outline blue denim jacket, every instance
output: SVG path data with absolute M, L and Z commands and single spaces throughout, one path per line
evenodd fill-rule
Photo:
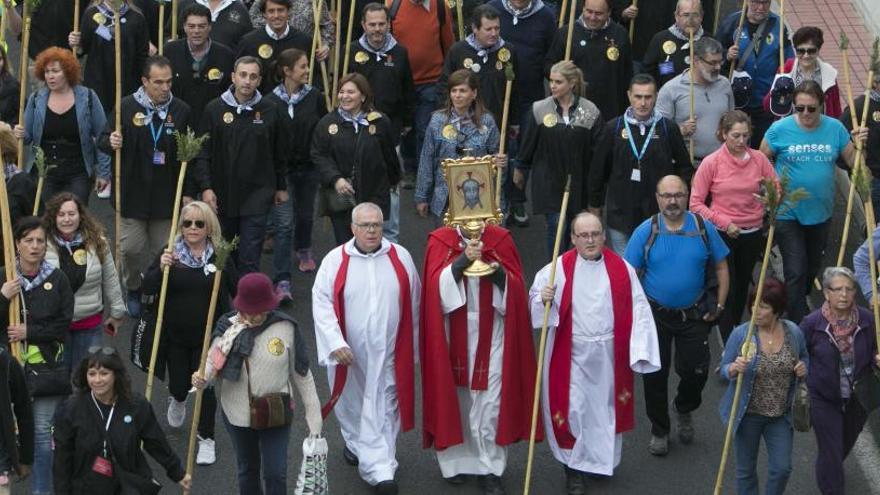
M 467 136 L 460 143 L 458 139 L 448 139 L 443 136 L 442 130 L 449 120 L 444 110 L 433 112 L 426 130 L 419 163 L 414 197 L 416 203 L 429 203 L 429 210 L 435 215 L 442 217 L 448 198 L 448 189 L 440 163 L 445 159 L 457 159 L 461 155 L 455 150 L 459 146 L 470 149 L 470 155 L 477 157 L 497 154 L 499 147 L 500 137 L 498 129 L 491 114 L 487 112 L 483 114 L 479 129 L 472 124 L 466 124 L 461 134 Z
M 96 93 L 85 86 L 78 85 L 73 87 L 75 99 L 75 109 L 83 158 L 88 175 L 93 178 L 96 174 L 101 178 L 109 178 L 111 174 L 111 159 L 109 155 L 99 150 L 96 144 L 107 123 L 106 114 Z M 24 126 L 25 132 L 24 143 L 28 145 L 25 168 L 28 172 L 33 165 L 34 153 L 30 145 L 40 146 L 45 122 L 49 92 L 48 88 L 44 87 L 29 96 L 25 110 Z
M 748 323 L 744 323 L 734 329 L 726 344 L 720 366 L 722 376 L 730 381 L 727 389 L 719 405 L 719 411 L 722 422 L 726 425 L 729 419 L 736 387 L 736 378 L 731 378 L 728 372 L 728 366 L 739 356 L 748 328 Z M 751 396 L 757 367 L 758 359 L 752 359 L 745 372 L 734 425 L 734 432 L 736 431 L 746 411 Z M 809 359 L 803 334 L 797 325 L 789 320 L 781 320 L 787 333 L 786 338 L 791 344 L 798 356 L 799 360 L 804 362 L 809 370 Z M 792 370 L 791 381 L 788 394 L 788 404 L 785 418 L 791 425 L 791 406 L 794 396 L 797 378 Z M 760 357 L 760 343 L 757 337 L 757 326 L 752 337 L 757 349 L 756 356 Z

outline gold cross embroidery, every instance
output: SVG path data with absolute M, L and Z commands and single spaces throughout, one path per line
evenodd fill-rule
M 618 395 L 618 399 L 623 405 L 627 404 L 632 396 L 628 390 L 624 388 L 620 394 Z
M 561 412 L 557 411 L 553 417 L 553 421 L 556 423 L 557 427 L 561 427 L 565 424 L 565 420 Z

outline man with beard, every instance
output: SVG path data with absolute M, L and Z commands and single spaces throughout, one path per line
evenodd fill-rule
M 102 151 L 111 154 L 117 149 L 122 148 L 121 191 L 113 190 L 113 194 L 121 194 L 121 222 L 120 241 L 122 282 L 128 290 L 128 309 L 132 317 L 140 317 L 140 298 L 141 274 L 153 256 L 167 243 L 179 170 L 174 131 L 185 132 L 190 123 L 189 117 L 190 109 L 186 103 L 171 95 L 172 69 L 169 60 L 161 56 L 149 57 L 144 66 L 141 87 L 133 94 L 122 99 L 121 104 L 122 132 L 116 132 L 110 120 L 98 144 Z
M 678 418 L 678 439 L 683 444 L 690 444 L 695 436 L 691 413 L 701 405 L 701 394 L 709 374 L 710 356 L 707 336 L 713 322 L 723 311 L 729 284 L 726 256 L 730 252 L 712 224 L 687 211 L 688 187 L 678 176 L 665 176 L 658 182 L 655 194 L 661 213 L 643 222 L 633 233 L 623 258 L 640 273 L 641 282 L 650 303 L 658 334 L 661 370 L 643 375 L 644 389 L 647 414 L 652 424 L 652 436 L 648 450 L 653 456 L 667 455 L 670 421 L 667 389 L 672 349 L 675 344 L 675 369 L 680 379 L 674 405 Z M 713 269 L 718 281 L 717 304 L 705 303 L 714 297 L 707 283 L 707 271 Z
M 690 66 L 689 54 L 690 42 L 689 35 L 693 30 L 695 41 L 701 39 L 704 33 L 700 25 L 703 19 L 703 12 L 702 5 L 699 0 L 678 0 L 675 10 L 675 22 L 668 28 L 655 34 L 648 44 L 644 54 L 642 71 L 655 77 L 661 87 Z
M 693 172 L 685 143 L 678 126 L 655 111 L 656 93 L 656 83 L 650 75 L 638 74 L 632 80 L 627 94 L 631 106 L 620 116 L 608 121 L 595 149 L 594 166 L 590 167 L 588 184 L 589 207 L 592 212 L 601 218 L 601 208 L 607 204 L 606 222 L 611 247 L 617 254 L 622 255 L 632 232 L 643 220 L 658 211 L 653 192 L 660 178 L 672 174 L 686 177 Z
M 666 83 L 660 90 L 656 107 L 660 114 L 678 124 L 684 139 L 693 137 L 694 155 L 693 168 L 697 168 L 704 157 L 718 149 L 718 140 L 716 133 L 721 117 L 734 108 L 733 94 L 729 80 L 720 73 L 723 60 L 723 51 L 719 42 L 709 37 L 705 37 L 695 42 L 694 51 L 695 60 L 693 67 Z M 694 78 L 694 120 L 690 115 L 690 86 L 691 70 Z

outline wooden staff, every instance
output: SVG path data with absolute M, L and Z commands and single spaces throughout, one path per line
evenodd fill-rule
M 570 10 L 569 15 L 569 19 L 566 42 L 565 56 L 564 60 L 571 60 L 572 43 L 574 26 L 575 22 L 576 8 L 576 0 L 571 0 Z
M 198 372 L 199 376 L 204 380 L 207 357 L 214 325 L 214 319 L 223 271 L 228 258 L 238 243 L 239 237 L 235 236 L 230 243 L 220 238 L 215 244 L 215 265 L 217 269 L 214 275 L 212 290 L 206 321 L 199 367 Z M 186 465 L 186 474 L 192 476 L 193 472 L 195 447 L 204 390 L 197 388 L 192 419 L 192 424 L 188 441 L 188 451 Z M 186 489 L 185 494 L 190 493 Z
M 742 28 L 746 17 L 747 9 L 747 4 L 748 0 L 743 0 L 742 7 L 737 29 L 734 31 L 733 38 L 733 44 L 739 46 L 739 38 L 742 32 Z M 728 79 L 732 79 L 737 63 L 735 62 L 739 59 L 739 55 L 737 58 L 730 60 L 730 64 L 729 73 Z
M 455 3 L 456 10 L 458 21 L 458 29 L 459 41 L 464 40 L 465 38 L 465 26 L 466 22 L 463 15 L 463 5 L 462 7 L 463 0 L 453 0 Z M 440 4 L 442 1 L 438 0 L 438 8 L 445 8 Z
M 313 85 L 313 78 L 315 63 L 317 49 L 320 43 L 319 41 L 320 35 L 320 12 L 323 5 L 323 0 L 318 0 L 318 1 L 313 10 L 313 17 L 314 21 L 313 36 L 309 62 L 308 84 Z
M 354 19 L 356 11 L 356 0 L 351 0 L 347 28 L 346 42 L 344 48 L 344 61 L 343 65 L 342 76 L 345 76 L 348 72 L 350 56 L 350 48 Z
M 636 17 L 630 19 L 629 28 L 629 40 L 632 44 L 634 37 L 635 25 L 636 21 Z M 632 7 L 633 7 L 637 8 L 638 4 L 638 0 L 632 0 Z
M 174 132 L 177 145 L 177 156 L 181 163 L 178 178 L 176 191 L 173 206 L 171 226 L 165 252 L 172 252 L 177 235 L 177 226 L 179 218 L 184 181 L 186 173 L 188 161 L 197 156 L 203 142 L 208 138 L 208 134 L 196 137 L 190 128 L 185 135 L 178 131 Z M 150 402 L 155 369 L 164 318 L 164 314 L 170 270 L 170 266 L 165 266 L 162 271 L 162 278 L 157 309 L 157 313 L 149 366 L 147 374 L 147 381 L 145 395 L 146 399 Z
M 19 103 L 18 122 L 24 124 L 24 113 L 26 105 L 26 94 L 28 75 L 28 57 L 29 43 L 31 31 L 31 14 L 30 12 L 32 0 L 25 0 L 23 7 L 23 18 L 24 24 L 21 47 L 19 72 L 20 76 Z M 24 143 L 24 137 L 18 139 L 17 150 L 17 165 L 20 170 L 24 169 L 25 154 Z
M 565 18 L 565 13 L 567 8 L 568 2 L 568 0 L 562 0 L 559 11 L 558 24 L 557 28 L 561 28 L 563 26 Z M 572 0 L 575 1 L 577 0 Z
M 779 58 L 779 66 L 778 70 L 780 74 L 784 71 L 785 58 L 784 51 L 784 27 L 785 29 L 784 20 L 784 0 L 779 0 L 779 32 L 778 36 L 779 48 L 778 52 Z
M 690 68 L 689 73 L 689 88 L 690 92 L 689 99 L 690 108 L 689 119 L 694 121 L 695 115 L 695 98 L 694 94 L 695 90 L 695 86 L 694 39 L 694 33 L 692 28 L 689 32 Z M 694 139 L 693 132 L 689 138 L 689 156 L 692 166 L 693 164 L 695 155 L 694 152 Z
M 171 24 L 171 28 L 170 39 L 174 40 L 178 39 L 178 8 L 179 10 L 178 0 L 172 0 Z
M 7 281 L 15 279 L 18 276 L 16 272 L 16 260 L 11 221 L 11 215 L 9 209 L 8 195 L 6 187 L 5 173 L 0 170 L 0 222 L 2 222 L 3 250 L 5 275 Z M 11 299 L 9 303 L 9 326 L 20 324 L 21 320 L 19 301 L 19 295 L 15 294 Z M 10 345 L 12 356 L 21 364 L 22 362 L 21 345 L 17 343 Z
M 876 255 L 873 238 L 876 222 L 870 191 L 870 182 L 869 173 L 866 166 L 859 167 L 860 173 L 859 181 L 860 183 L 860 193 L 863 199 L 867 226 L 867 233 L 871 280 L 873 285 L 871 303 L 873 312 L 875 329 L 875 338 L 880 345 L 880 297 L 875 282 L 877 279 L 877 270 Z M 864 105 L 867 106 L 867 98 Z
M 774 238 L 776 220 L 781 208 L 790 209 L 799 201 L 805 198 L 808 194 L 801 188 L 788 193 L 789 177 L 784 173 L 778 184 L 771 178 L 762 179 L 766 204 L 769 212 L 768 217 L 769 228 L 755 296 L 747 331 L 740 355 L 750 360 L 754 356 L 748 356 L 755 329 L 755 320 L 762 298 L 767 269 Z M 735 391 L 727 425 L 723 450 L 714 490 L 714 495 L 721 495 L 725 468 L 733 431 L 734 422 L 737 415 L 737 409 L 742 389 L 743 373 L 737 375 Z
M 338 98 L 337 91 L 339 76 L 340 46 L 341 42 L 341 6 L 339 0 L 333 0 L 336 4 L 336 23 L 333 68 L 333 86 L 327 90 L 332 96 L 332 106 L 335 106 Z
M 543 321 L 540 336 L 539 344 L 537 370 L 535 382 L 532 409 L 531 424 L 527 462 L 527 466 L 524 485 L 524 495 L 529 493 L 539 408 L 546 342 L 549 319 L 552 300 L 544 303 Z M 550 272 L 548 286 L 555 286 L 555 279 L 558 257 L 561 245 L 561 241 L 565 227 L 571 180 L 571 175 L 568 175 L 561 204 L 550 268 Z
M 112 0 L 111 5 L 114 12 L 114 45 L 115 81 L 114 114 L 115 122 L 114 129 L 120 136 L 122 132 L 121 115 L 122 81 L 121 42 L 121 22 L 120 15 L 122 0 Z M 115 244 L 114 251 L 116 270 L 120 271 L 121 261 L 121 245 L 120 241 L 121 229 L 121 147 L 114 151 L 114 180 L 113 189 L 115 201 L 115 214 L 114 223 L 115 233 L 114 240 Z
M 712 35 L 713 37 L 718 30 L 719 20 L 720 22 L 721 6 L 722 0 L 715 0 L 715 4 L 713 24 Z
M 163 41 L 164 37 L 165 7 L 165 0 L 159 0 L 159 8 L 158 33 L 157 50 L 159 55 L 163 55 L 164 42 Z
M 72 32 L 79 32 L 80 20 L 80 0 L 74 0 L 73 27 Z
M 515 77 L 512 62 L 505 62 L 505 70 L 504 70 L 506 82 L 505 87 L 505 94 L 502 113 L 502 117 L 499 144 L 499 149 L 498 153 L 502 155 L 505 154 L 506 146 L 506 138 L 509 114 L 509 109 L 513 82 Z M 501 193 L 502 177 L 506 171 L 499 169 L 496 174 L 495 201 L 496 208 L 501 208 Z M 506 170 L 511 166 L 511 162 L 508 158 Z
M 322 76 L 322 80 L 325 88 L 324 95 L 326 106 L 328 112 L 332 111 L 333 105 L 331 97 L 331 88 L 329 88 L 329 84 L 328 71 L 326 61 L 320 61 L 320 68 Z

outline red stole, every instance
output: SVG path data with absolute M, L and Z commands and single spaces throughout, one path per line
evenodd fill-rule
M 626 265 L 622 258 L 606 248 L 602 254 L 610 282 L 613 309 L 614 355 L 614 383 L 616 434 L 634 428 L 633 374 L 629 365 L 629 350 L 632 327 L 632 302 L 631 283 Z M 574 270 L 578 255 L 573 248 L 562 256 L 562 268 L 566 278 L 561 298 L 559 313 L 559 325 L 556 330 L 549 370 L 548 388 L 550 412 L 555 438 L 560 448 L 569 449 L 574 448 L 575 440 L 568 427 L 569 398 L 571 371 L 573 310 L 572 306 Z
M 471 384 L 471 390 L 487 390 L 490 350 L 494 325 L 493 290 L 493 284 L 489 277 L 482 277 L 479 281 L 479 306 L 478 341 Z M 468 309 L 466 304 L 449 314 L 450 332 L 450 356 L 456 386 L 468 386 L 467 370 L 468 366 Z M 466 292 L 469 284 L 465 283 Z
M 395 343 L 394 366 L 399 408 L 403 432 L 414 428 L 414 362 L 413 339 L 413 320 L 411 300 L 411 290 L 408 275 L 398 256 L 393 243 L 389 249 L 388 255 L 398 280 L 400 295 L 400 316 Z M 334 283 L 334 310 L 343 338 L 346 339 L 344 300 L 344 291 L 350 257 L 343 245 L 341 250 L 342 261 Z M 347 366 L 336 364 L 334 384 L 330 399 L 322 409 L 322 415 L 326 418 L 342 394 L 347 378 Z

